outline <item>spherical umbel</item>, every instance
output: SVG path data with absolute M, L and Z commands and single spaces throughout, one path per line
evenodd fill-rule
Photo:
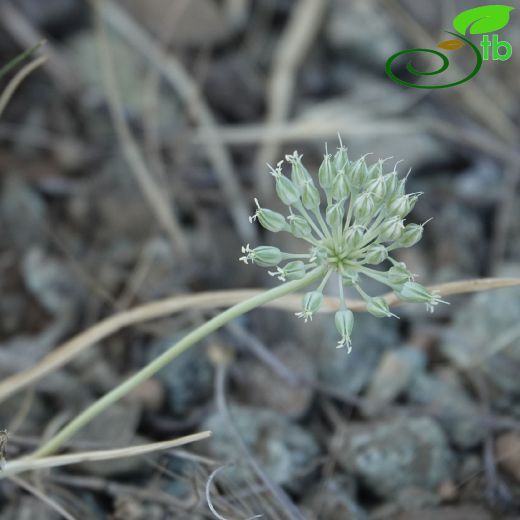
M 406 177 L 400 179 L 395 168 L 389 172 L 384 172 L 385 160 L 379 160 L 370 166 L 366 161 L 366 156 L 354 161 L 350 161 L 346 148 L 341 144 L 334 155 L 326 153 L 315 177 L 306 169 L 297 151 L 284 157 L 291 167 L 290 178 L 283 174 L 283 161 L 278 162 L 276 168 L 269 167 L 275 182 L 276 193 L 281 201 L 288 209 L 288 216 L 260 206 L 258 200 L 254 199 L 256 210 L 249 222 L 257 222 L 268 231 L 289 233 L 308 243 L 308 252 L 303 254 L 285 253 L 275 247 L 261 246 L 251 249 L 248 245 L 242 248 L 244 255 L 239 259 L 247 264 L 251 262 L 263 267 L 277 267 L 268 273 L 283 282 L 303 279 L 309 271 L 319 268 L 324 275 L 317 289 L 304 294 L 301 312 L 295 314 L 308 322 L 321 307 L 325 285 L 332 273 L 337 275 L 341 306 L 335 316 L 335 324 L 340 336 L 339 347 L 346 346 L 350 352 L 354 315 L 345 305 L 344 287 L 353 287 L 366 302 L 368 312 L 377 317 L 393 317 L 384 298 L 369 296 L 362 287 L 363 278 L 370 278 L 391 288 L 402 301 L 426 304 L 428 311 L 442 301 L 439 296 L 416 282 L 404 263 L 396 261 L 390 254 L 396 249 L 410 247 L 421 240 L 424 224 L 404 224 L 418 199 L 419 193 L 405 194 Z M 387 271 L 373 268 L 386 261 L 392 265 Z

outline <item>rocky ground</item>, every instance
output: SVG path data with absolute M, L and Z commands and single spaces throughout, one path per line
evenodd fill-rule
M 262 269 L 238 263 L 241 245 L 265 243 L 291 250 L 293 238 L 266 233 L 246 220 L 258 195 L 266 207 L 277 207 L 265 166 L 298 148 L 312 172 L 319 166 L 326 141 L 333 150 L 339 131 L 353 158 L 371 151 L 375 158 L 395 157 L 404 176 L 410 167 L 409 190 L 424 192 L 410 219 L 420 223 L 432 217 L 421 243 L 399 256 L 425 284 L 488 276 L 520 277 L 520 208 L 518 196 L 519 53 L 508 63 L 486 63 L 487 70 L 457 90 L 423 91 L 396 86 L 383 73 L 388 55 L 440 36 L 458 9 L 417 1 L 305 1 L 119 0 L 98 24 L 88 4 L 79 0 L 16 0 L 0 5 L 0 56 L 2 63 L 45 36 L 48 63 L 24 82 L 0 120 L 0 378 L 28 369 L 60 344 L 111 315 L 166 296 L 276 284 Z M 76 519 L 216 519 L 207 504 L 206 489 L 220 518 L 316 519 L 337 520 L 514 519 L 520 516 L 520 290 L 505 289 L 451 298 L 431 316 L 420 306 L 399 306 L 400 321 L 357 314 L 351 355 L 335 348 L 336 333 L 330 316 L 319 316 L 307 325 L 284 310 L 256 310 L 215 333 L 96 419 L 71 441 L 70 449 L 108 448 L 168 439 L 209 428 L 212 439 L 165 454 L 92 463 L 22 477 Z M 162 319 L 132 324 L 110 334 L 64 366 L 4 400 L 0 406 L 0 428 L 10 431 L 5 457 L 10 460 L 32 449 L 90 403 L 212 315 L 212 311 L 190 308 Z M 60 514 L 12 480 L 0 480 L 0 520 L 55 519 Z M 520 50 L 520 32 L 505 28 L 503 34 Z

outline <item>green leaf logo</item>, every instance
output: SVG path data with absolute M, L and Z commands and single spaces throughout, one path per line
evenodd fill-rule
M 468 30 L 470 34 L 483 34 L 497 31 L 504 27 L 508 24 L 510 17 L 510 11 L 515 8 L 505 5 L 486 5 L 464 11 L 458 14 L 453 21 L 453 26 L 460 34 L 465 35 Z

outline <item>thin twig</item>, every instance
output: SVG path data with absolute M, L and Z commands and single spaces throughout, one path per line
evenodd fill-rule
M 263 143 L 257 154 L 255 161 L 257 192 L 262 195 L 268 195 L 271 191 L 269 176 L 265 174 L 266 163 L 272 163 L 278 154 L 278 145 L 271 133 L 271 127 L 277 125 L 288 117 L 292 105 L 291 100 L 293 96 L 297 71 L 307 54 L 310 46 L 318 31 L 324 10 L 327 5 L 327 1 L 305 0 L 300 0 L 294 8 L 290 19 L 276 49 L 273 64 L 273 69 L 269 80 L 267 97 L 268 111 L 265 128 L 267 134 L 272 137 Z
M 506 251 L 508 234 L 514 217 L 514 212 L 517 201 L 517 193 L 520 182 L 520 175 L 518 163 L 508 165 L 504 172 L 504 178 L 502 182 L 501 196 L 496 205 L 496 215 L 494 220 L 493 233 L 491 241 L 490 254 L 490 261 L 489 272 L 494 273 L 502 261 Z
M 181 63 L 171 54 L 166 55 L 164 51 L 156 44 L 152 38 L 120 8 L 111 2 L 104 2 L 100 11 L 105 21 L 133 47 L 136 52 L 144 56 L 149 62 L 158 69 L 165 80 L 175 91 L 199 124 L 199 128 L 204 136 L 204 144 L 216 175 L 221 185 L 226 207 L 231 215 L 238 233 L 244 241 L 252 241 L 256 233 L 254 227 L 249 225 L 248 218 L 249 211 L 239 183 L 236 179 L 231 158 L 228 151 L 215 137 L 218 133 L 218 128 L 214 117 L 204 100 L 197 85 Z
M 9 72 L 25 61 L 32 57 L 35 52 L 43 45 L 45 44 L 45 40 L 41 40 L 40 42 L 18 55 L 10 61 L 7 64 L 0 68 L 0 78 L 2 78 Z
M 131 446 L 117 449 L 82 452 L 64 455 L 40 458 L 36 459 L 26 459 L 22 458 L 6 462 L 0 472 L 0 477 L 9 476 L 23 472 L 62 466 L 86 462 L 92 462 L 138 456 L 162 450 L 166 450 L 190 443 L 206 439 L 211 435 L 211 431 L 204 431 L 198 433 L 185 436 L 172 440 L 136 446 Z
M 414 135 L 418 133 L 432 133 L 437 137 L 455 144 L 459 147 L 463 146 L 486 153 L 501 161 L 514 165 L 520 161 L 520 152 L 496 138 L 490 131 L 482 128 L 474 129 L 466 128 L 462 131 L 457 125 L 427 116 L 417 116 L 411 121 L 402 117 L 394 118 L 374 119 L 372 114 L 351 116 L 347 122 L 344 117 L 332 117 L 328 113 L 321 118 L 299 119 L 278 123 L 267 131 L 265 125 L 253 124 L 224 125 L 219 128 L 219 133 L 215 137 L 220 143 L 231 146 L 242 146 L 276 139 L 280 143 L 311 141 L 322 142 L 330 138 L 337 138 L 337 134 L 347 137 L 382 137 L 390 135 Z M 198 145 L 203 144 L 205 137 L 200 133 L 195 133 L 191 141 Z
M 5 88 L 0 96 L 0 117 L 11 98 L 17 89 L 24 79 L 36 69 L 46 62 L 47 57 L 43 56 L 34 60 L 26 65 L 13 77 Z
M 211 488 L 213 481 L 219 472 L 230 465 L 224 465 L 215 469 L 209 476 L 206 482 L 205 491 L 205 495 L 207 504 L 212 514 L 219 520 L 229 520 L 218 513 L 213 503 L 211 496 Z
M 280 504 L 291 520 L 304 520 L 303 516 L 296 506 L 282 488 L 269 477 L 253 456 L 242 437 L 235 424 L 226 403 L 225 394 L 225 389 L 227 370 L 225 362 L 217 363 L 217 371 L 215 384 L 217 397 L 217 405 L 220 415 L 225 418 L 225 422 L 250 466 Z
M 4 0 L 0 4 L 0 21 L 5 28 L 6 32 L 22 47 L 29 47 L 33 45 L 35 41 L 39 41 L 46 39 L 46 53 L 48 60 L 45 65 L 44 70 L 53 80 L 56 86 L 61 90 L 62 94 L 69 96 L 77 94 L 80 87 L 80 83 L 78 75 L 73 66 L 49 39 L 44 37 L 44 35 L 28 18 L 16 4 L 21 3 Z
M 301 379 L 273 354 L 271 350 L 258 339 L 258 337 L 248 331 L 236 322 L 232 322 L 226 327 L 231 333 L 244 346 L 243 348 L 251 352 L 262 362 L 267 366 L 279 377 L 292 385 L 297 384 Z
M 189 309 L 211 309 L 227 307 L 265 291 L 262 289 L 206 292 L 187 296 L 183 295 L 145 304 L 116 314 L 101 321 L 62 344 L 31 367 L 5 379 L 0 384 L 0 403 L 29 384 L 33 384 L 47 374 L 63 366 L 88 348 L 124 328 L 140 323 L 160 318 Z M 438 291 L 441 296 L 468 293 L 520 285 L 520 279 L 512 278 L 497 279 L 489 278 L 453 282 L 431 286 L 429 289 Z M 299 311 L 301 304 L 301 295 L 293 294 L 271 302 L 265 306 L 290 311 Z M 340 307 L 338 298 L 325 297 L 321 312 L 334 312 Z M 366 311 L 365 302 L 358 300 L 346 300 L 348 308 L 354 311 Z M 398 297 L 393 293 L 386 293 L 385 298 L 390 305 L 398 304 Z
M 188 253 L 186 243 L 180 230 L 180 226 L 171 208 L 170 203 L 164 192 L 158 184 L 149 170 L 143 158 L 138 145 L 134 138 L 126 120 L 115 73 L 115 66 L 105 27 L 100 15 L 99 0 L 92 0 L 95 7 L 95 16 L 97 31 L 97 38 L 102 75 L 104 79 L 108 104 L 114 127 L 126 160 L 153 214 L 170 239 L 176 251 L 181 258 L 186 258 Z
M 43 492 L 37 488 L 26 481 L 16 476 L 12 475 L 7 478 L 26 491 L 33 495 L 40 500 L 50 508 L 56 512 L 64 518 L 68 520 L 77 520 L 74 516 L 69 513 L 60 505 L 49 497 Z M 1 476 L 1 470 L 0 473 Z
M 193 505 L 185 503 L 170 493 L 158 489 L 148 488 L 115 482 L 111 480 L 97 477 L 87 476 L 80 476 L 68 474 L 50 474 L 47 478 L 51 481 L 64 486 L 86 489 L 114 496 L 128 495 L 143 501 L 147 501 L 175 508 L 183 509 Z

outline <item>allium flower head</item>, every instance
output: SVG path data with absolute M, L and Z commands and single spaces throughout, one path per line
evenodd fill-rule
M 384 298 L 369 296 L 361 286 L 363 278 L 370 278 L 390 287 L 403 302 L 424 302 L 429 310 L 442 301 L 439 296 L 416 282 L 404 263 L 396 261 L 390 254 L 396 249 L 410 247 L 421 239 L 424 225 L 405 223 L 406 217 L 412 210 L 421 193 L 405 194 L 405 178 L 399 178 L 397 171 L 384 172 L 385 159 L 368 165 L 365 156 L 353 161 L 348 156 L 347 149 L 341 144 L 334 156 L 326 154 L 315 179 L 303 165 L 302 156 L 295 152 L 285 157 L 291 168 L 290 176 L 283 175 L 283 160 L 275 168 L 270 167 L 278 197 L 288 207 L 288 216 L 265 208 L 254 198 L 257 209 L 250 221 L 257 221 L 266 229 L 273 232 L 285 231 L 308 243 L 308 252 L 304 254 L 285 253 L 274 247 L 262 246 L 252 249 L 248 245 L 241 249 L 244 254 L 240 259 L 246 263 L 251 262 L 263 267 L 277 267 L 268 273 L 283 282 L 302 278 L 310 271 L 320 267 L 323 276 L 318 288 L 303 295 L 302 312 L 295 313 L 307 322 L 322 306 L 324 286 L 332 273 L 337 274 L 341 306 L 335 317 L 335 324 L 340 336 L 338 347 L 352 348 L 350 337 L 354 321 L 353 313 L 345 305 L 344 286 L 354 287 L 366 303 L 368 312 L 377 317 L 393 317 Z M 390 264 L 390 268 L 383 270 L 373 268 L 386 261 Z

